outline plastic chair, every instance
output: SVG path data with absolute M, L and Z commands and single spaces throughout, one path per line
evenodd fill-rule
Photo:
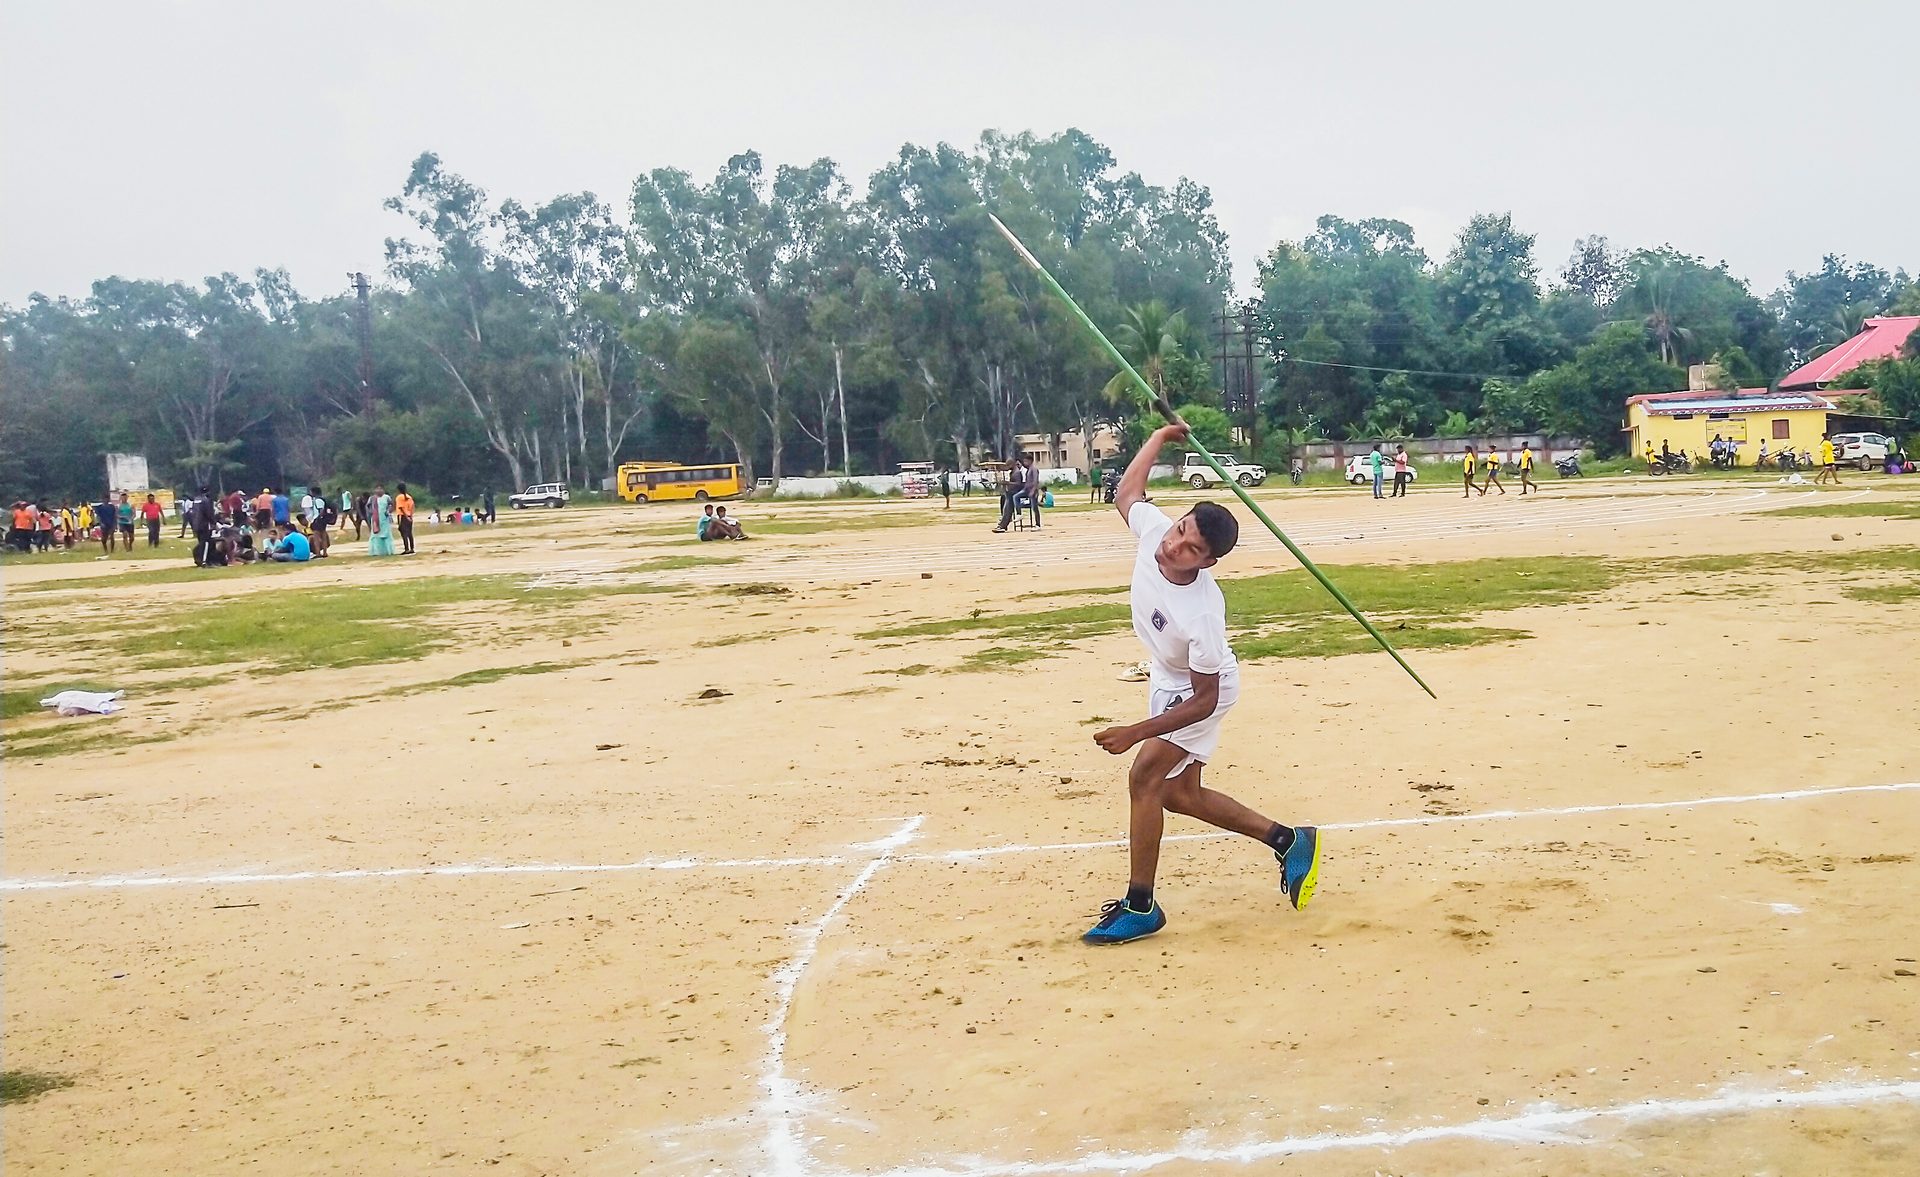
M 1014 530 L 1041 529 L 1040 511 L 1040 503 L 1038 499 L 1031 499 L 1023 495 L 1015 500 Z

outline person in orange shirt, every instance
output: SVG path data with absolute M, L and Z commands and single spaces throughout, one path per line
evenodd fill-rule
M 263 487 L 262 491 L 254 500 L 252 505 L 255 513 L 254 525 L 257 532 L 264 533 L 271 528 L 273 521 L 273 496 L 271 488 Z
M 396 487 L 396 495 L 394 499 L 394 511 L 403 545 L 401 554 L 415 554 L 413 528 L 415 501 L 408 491 L 405 482 L 399 482 Z
M 16 501 L 13 505 L 11 515 L 11 526 L 9 536 L 9 545 L 22 552 L 30 551 L 35 520 L 32 510 L 24 502 Z

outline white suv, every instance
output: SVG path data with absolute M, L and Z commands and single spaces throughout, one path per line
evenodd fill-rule
M 570 492 L 565 484 L 549 483 L 529 486 L 521 492 L 509 496 L 510 505 L 515 509 L 542 506 L 552 508 L 557 508 L 567 505 L 570 500 Z
M 1186 456 L 1179 477 L 1197 491 L 1221 483 L 1220 477 L 1208 464 L 1202 455 L 1189 452 Z M 1244 487 L 1254 487 L 1263 483 L 1267 475 L 1265 468 L 1256 464 L 1242 464 L 1232 454 L 1215 454 L 1214 457 L 1230 478 Z
M 1876 433 L 1844 433 L 1831 436 L 1837 464 L 1857 464 L 1861 470 L 1866 471 L 1885 464 L 1888 450 L 1888 438 Z
M 1364 454 L 1349 459 L 1345 467 L 1344 476 L 1349 483 L 1356 486 L 1368 484 L 1372 478 L 1371 454 Z M 1383 483 L 1392 484 L 1396 474 L 1395 462 L 1392 456 L 1382 453 Z M 1418 471 L 1410 460 L 1406 472 L 1409 483 L 1417 481 Z

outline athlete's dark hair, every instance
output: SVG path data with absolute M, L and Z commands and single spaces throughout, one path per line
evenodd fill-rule
M 1194 519 L 1197 527 L 1207 544 L 1210 553 L 1215 560 L 1225 557 L 1237 544 L 1239 527 L 1235 517 L 1227 508 L 1211 502 L 1202 502 L 1193 507 L 1189 513 Z

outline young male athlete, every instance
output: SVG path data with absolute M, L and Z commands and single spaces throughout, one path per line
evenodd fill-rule
M 1082 938 L 1090 944 L 1117 944 L 1153 934 L 1167 924 L 1153 891 L 1166 811 L 1184 814 L 1260 841 L 1272 849 L 1280 865 L 1283 888 L 1296 910 L 1308 904 L 1317 882 L 1318 840 L 1314 826 L 1281 826 L 1222 793 L 1201 787 L 1201 772 L 1217 746 L 1221 722 L 1239 696 L 1238 666 L 1226 638 L 1224 598 L 1209 569 L 1234 548 L 1239 528 L 1230 510 L 1203 501 L 1176 522 L 1144 498 L 1149 472 L 1164 444 L 1184 442 L 1188 428 L 1170 424 L 1153 434 L 1134 457 L 1117 488 L 1114 503 L 1139 542 L 1130 590 L 1134 630 L 1150 653 L 1150 716 L 1139 723 L 1105 729 L 1093 738 L 1114 756 L 1139 746 L 1130 771 L 1130 878 L 1126 898 L 1104 904 L 1100 920 Z

